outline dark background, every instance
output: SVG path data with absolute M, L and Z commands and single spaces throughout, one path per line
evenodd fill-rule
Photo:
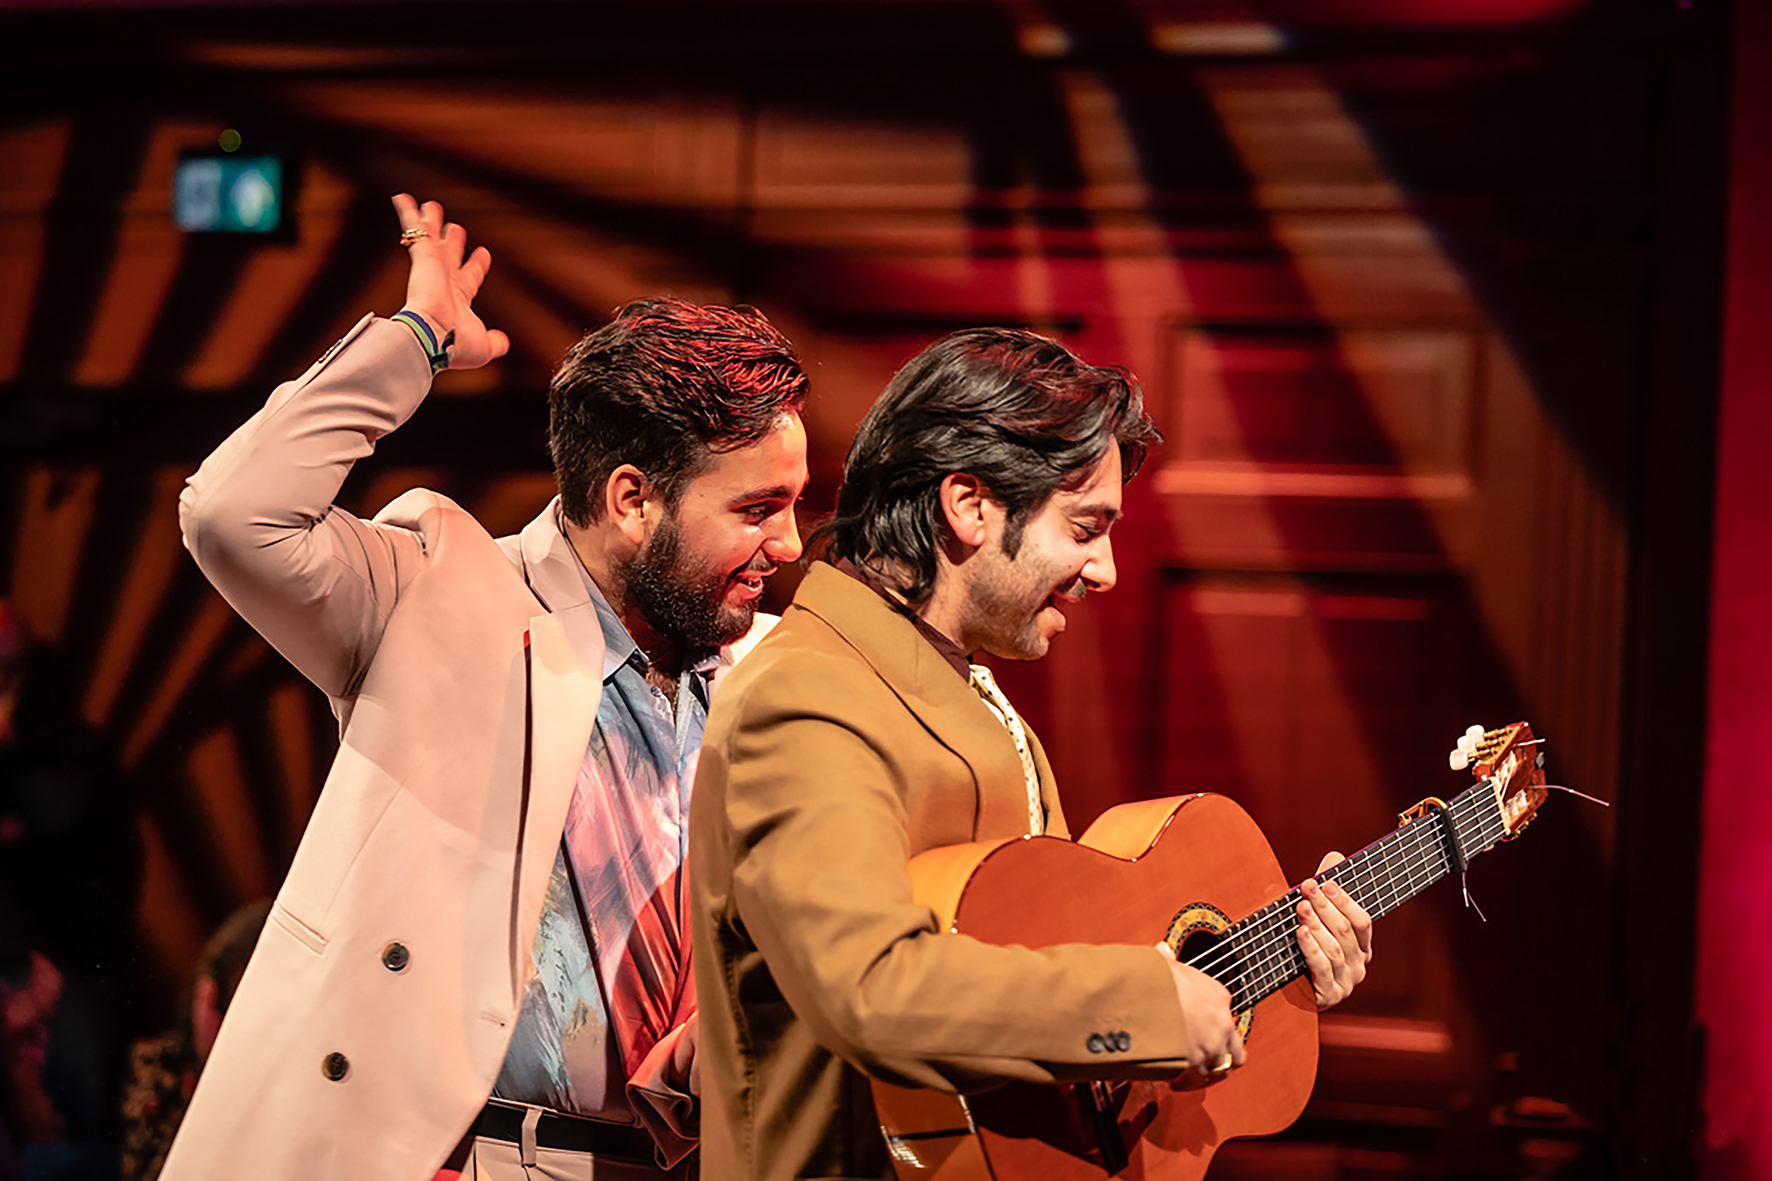
M 1420 797 L 1459 791 L 1443 755 L 1465 725 L 1529 718 L 1547 740 L 1552 776 L 1616 806 L 1553 797 L 1527 837 L 1473 866 L 1483 923 L 1445 885 L 1383 925 L 1371 982 L 1325 1022 L 1322 1076 L 1306 1117 L 1283 1137 L 1226 1150 L 1213 1177 L 1679 1177 L 1692 1171 L 1705 1047 L 1690 1023 L 1730 104 L 1730 10 L 1710 0 L 1156 3 L 525 3 L 0 6 L 0 588 L 44 644 L 34 691 L 81 756 L 57 813 L 3 850 L 15 904 L 105 1014 L 104 1044 L 165 1025 L 200 943 L 226 914 L 279 883 L 337 740 L 325 703 L 214 596 L 178 544 L 174 504 L 181 481 L 216 442 L 365 312 L 398 309 L 404 270 L 388 193 L 436 197 L 497 259 L 479 306 L 515 343 L 499 366 L 444 378 L 420 414 L 352 477 L 342 501 L 366 514 L 414 483 L 445 490 L 497 531 L 518 527 L 552 494 L 543 445 L 545 377 L 566 347 L 622 300 L 657 291 L 761 306 L 798 343 L 814 381 L 808 518 L 829 504 L 850 431 L 894 367 L 939 333 L 977 323 L 1026 324 L 1139 374 L 1168 441 L 1129 490 L 1117 592 L 1076 619 L 1049 659 L 1002 677 L 1051 750 L 1075 826 L 1119 801 L 1201 789 L 1229 792 L 1259 819 L 1294 878 L 1326 848 L 1357 849 Z M 170 220 L 172 163 L 230 128 L 294 164 L 293 224 L 281 241 L 180 234 Z

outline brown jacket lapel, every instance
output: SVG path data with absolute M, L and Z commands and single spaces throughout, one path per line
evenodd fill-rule
M 796 596 L 795 604 L 815 614 L 840 635 L 849 640 L 931 734 L 973 770 L 975 790 L 980 782 L 1022 781 L 1022 769 L 1010 735 L 973 690 L 905 617 L 862 583 L 824 563 L 814 563 Z M 975 833 L 998 833 L 1026 828 L 1026 808 L 1016 798 L 980 792 L 975 803 Z M 1042 793 L 1055 834 L 1064 831 L 1051 769 L 1037 742 L 1033 744 Z M 996 813 L 1005 807 L 1017 807 L 1017 815 Z

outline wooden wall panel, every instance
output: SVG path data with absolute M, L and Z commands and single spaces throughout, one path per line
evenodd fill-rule
M 42 85 L 0 139 L 0 373 L 8 403 L 10 593 L 61 651 L 131 768 L 148 857 L 144 935 L 168 984 L 209 924 L 283 869 L 331 750 L 325 704 L 213 598 L 185 559 L 148 561 L 179 472 L 365 311 L 396 306 L 404 277 L 385 196 L 403 187 L 438 197 L 498 259 L 480 307 L 516 337 L 512 358 L 484 372 L 452 375 L 341 499 L 362 511 L 422 479 L 505 528 L 522 524 L 548 494 L 540 439 L 545 376 L 566 346 L 619 302 L 654 291 L 761 305 L 798 343 L 813 376 L 810 519 L 829 501 L 852 428 L 895 368 L 934 336 L 974 323 L 1026 324 L 1139 374 L 1168 441 L 1128 489 L 1117 589 L 1077 614 L 1048 659 L 1001 676 L 1050 749 L 1076 823 L 1121 800 L 1205 788 L 1236 794 L 1268 828 L 1295 877 L 1324 849 L 1368 841 L 1422 794 L 1450 794 L 1442 747 L 1468 722 L 1532 716 L 1561 778 L 1602 796 L 1617 782 L 1636 488 L 1653 443 L 1631 417 L 1661 325 L 1646 321 L 1662 174 L 1650 124 L 1692 110 L 1663 82 L 1685 19 L 1554 0 L 1513 5 L 1062 5 L 1051 8 L 942 2 L 908 5 L 503 6 L 471 43 L 396 6 L 366 5 L 346 27 L 291 26 L 268 10 L 110 12 L 74 37 L 77 17 L 33 16 L 43 67 L 0 45 Z M 1613 818 L 1557 800 L 1523 845 L 1499 854 L 1478 883 L 1495 922 L 1477 925 L 1449 889 L 1386 922 L 1374 979 L 1325 1029 L 1324 1073 L 1310 1116 L 1287 1140 L 1229 1154 L 1216 1176 L 1553 1176 L 1556 1153 L 1528 1161 L 1506 1107 L 1521 1095 L 1568 1101 L 1602 1121 Z M 239 121 L 299 147 L 298 234 L 286 244 L 184 239 L 167 229 L 171 156 Z M 1558 1117 L 1532 1135 L 1581 1150 L 1582 1121 Z M 206 846 L 220 831 L 259 848 L 220 864 Z

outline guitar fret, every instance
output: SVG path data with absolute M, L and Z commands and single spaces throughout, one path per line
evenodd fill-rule
M 1447 843 L 1449 828 L 1467 860 L 1493 847 L 1505 833 L 1505 825 L 1494 803 L 1493 784 L 1484 780 L 1451 801 L 1442 816 L 1430 814 L 1406 824 L 1319 875 L 1320 881 L 1335 881 L 1376 920 L 1386 915 L 1452 872 L 1453 861 Z M 1296 907 L 1303 897 L 1297 888 L 1233 924 L 1201 966 L 1231 989 L 1234 1008 L 1246 1008 L 1309 971 L 1296 939 Z

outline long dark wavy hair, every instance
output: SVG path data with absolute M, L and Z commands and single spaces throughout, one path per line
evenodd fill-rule
M 947 530 L 938 498 L 942 479 L 955 472 L 973 475 L 1009 513 L 1003 548 L 1014 558 L 1028 520 L 1056 490 L 1084 485 L 1111 446 L 1119 447 L 1124 479 L 1130 479 L 1161 434 L 1145 412 L 1137 379 L 1124 369 L 1090 366 L 1056 341 L 1022 329 L 982 328 L 956 332 L 930 345 L 899 370 L 861 423 L 846 459 L 835 515 L 814 533 L 811 542 L 827 560 L 849 559 L 893 585 L 913 607 L 925 602 L 934 589 L 938 551 Z
M 567 520 L 583 527 L 601 516 L 601 490 L 616 467 L 631 462 L 658 488 L 668 507 L 675 507 L 685 486 L 705 465 L 710 454 L 740 448 L 766 436 L 783 414 L 800 410 L 809 385 L 791 343 L 755 308 L 698 305 L 670 297 L 635 301 L 618 309 L 608 324 L 587 334 L 566 355 L 549 384 L 549 444 Z

